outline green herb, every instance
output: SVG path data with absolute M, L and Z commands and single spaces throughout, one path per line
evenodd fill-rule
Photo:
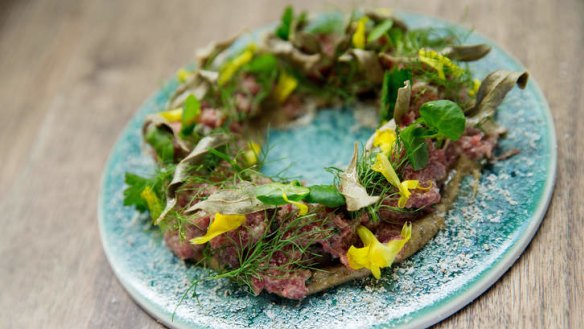
M 458 140 L 464 131 L 466 119 L 462 110 L 456 103 L 448 100 L 429 101 L 420 107 L 420 117 L 412 124 L 400 131 L 399 136 L 400 140 L 404 145 L 408 159 L 414 170 L 418 170 L 423 168 L 428 164 L 429 158 L 429 152 L 425 139 L 431 138 L 436 140 L 440 143 L 445 139 Z
M 264 278 L 281 278 L 298 271 L 307 269 L 316 270 L 316 261 L 320 255 L 310 251 L 310 247 L 318 241 L 326 240 L 332 236 L 333 229 L 327 225 L 328 217 L 320 218 L 314 214 L 310 214 L 303 216 L 289 216 L 285 218 L 276 218 L 276 211 L 267 222 L 267 229 L 257 242 L 242 246 L 240 241 L 232 240 L 233 245 L 240 246 L 235 248 L 239 262 L 238 266 L 232 269 L 228 269 L 222 273 L 203 279 L 212 280 L 226 278 L 247 285 L 250 289 L 254 289 L 253 279 Z M 283 262 L 274 262 L 273 260 L 278 254 L 286 256 Z M 278 227 L 270 231 L 271 227 Z M 300 258 L 294 255 L 303 255 Z
M 423 121 L 430 129 L 436 132 L 436 138 L 446 138 L 455 141 L 459 139 L 463 133 L 465 128 L 465 116 L 459 105 L 449 100 L 438 100 L 428 102 L 422 105 L 420 109 L 420 114 Z
M 292 201 L 300 201 L 308 195 L 310 191 L 308 188 L 291 184 L 273 183 L 262 185 L 256 187 L 255 192 L 256 197 L 262 202 L 266 204 L 273 205 L 283 205 L 288 203 L 284 198 L 283 194 L 285 194 L 288 199 Z
M 125 182 L 127 186 L 123 192 L 124 198 L 123 204 L 126 206 L 134 206 L 138 211 L 143 212 L 148 211 L 148 205 L 146 200 L 141 195 L 144 190 L 148 187 L 153 191 L 160 200 L 165 200 L 166 188 L 172 177 L 174 170 L 174 166 L 167 166 L 158 170 L 154 176 L 149 178 L 140 176 L 129 172 L 125 174 Z
M 373 28 L 369 34 L 367 40 L 368 43 L 371 43 L 377 40 L 384 35 L 386 35 L 393 25 L 393 20 L 389 19 L 387 19 L 382 22 Z
M 173 139 L 174 137 L 171 132 L 153 127 L 153 128 L 147 130 L 144 137 L 147 143 L 152 146 L 160 162 L 165 163 L 172 163 L 174 159 L 174 146 Z
M 393 113 L 399 89 L 404 86 L 405 81 L 412 80 L 412 72 L 407 69 L 393 69 L 384 73 L 383 83 L 381 93 L 381 99 L 380 120 L 385 121 L 389 120 L 393 117 Z
M 282 14 L 280 23 L 276 30 L 276 36 L 283 40 L 289 40 L 292 24 L 294 17 L 294 11 L 292 7 L 293 6 L 287 6 Z
M 264 54 L 257 56 L 245 66 L 243 70 L 253 74 L 268 74 L 277 69 L 278 63 L 276 57 L 272 54 Z
M 305 199 L 306 202 L 311 203 L 318 203 L 330 208 L 334 208 L 339 207 L 345 204 L 345 200 L 343 196 L 339 191 L 337 187 L 333 185 L 314 185 L 309 187 L 310 191 L 308 195 Z
M 182 125 L 181 132 L 181 136 L 187 136 L 191 135 L 194 129 L 196 123 L 195 121 L 201 113 L 201 106 L 199 100 L 191 93 L 186 99 L 183 106 Z
M 423 168 L 428 164 L 429 158 L 429 154 L 428 147 L 425 141 L 425 135 L 427 131 L 423 128 L 415 125 L 411 125 L 400 131 L 400 139 L 403 143 L 405 148 L 408 159 L 414 170 L 419 170 Z

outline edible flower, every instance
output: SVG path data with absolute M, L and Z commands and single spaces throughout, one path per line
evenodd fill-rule
M 177 109 L 161 112 L 158 114 L 167 121 L 170 122 L 180 122 L 182 119 L 183 112 L 183 108 L 177 108 Z
M 206 243 L 212 239 L 222 234 L 236 229 L 240 227 L 246 220 L 246 216 L 237 214 L 234 215 L 230 214 L 226 214 L 216 213 L 213 222 L 209 226 L 207 231 L 205 235 L 191 239 L 190 242 L 193 244 L 202 244 Z
M 420 49 L 418 53 L 418 57 L 421 62 L 435 69 L 438 73 L 439 79 L 446 80 L 444 69 L 446 68 L 455 76 L 453 77 L 458 77 L 463 74 L 464 70 L 455 64 L 448 58 L 431 49 Z
M 183 68 L 182 68 L 178 70 L 176 74 L 177 80 L 181 83 L 185 83 L 188 79 L 194 75 L 193 73 Z
M 282 104 L 288 97 L 296 88 L 298 84 L 298 82 L 295 78 L 283 71 L 282 71 L 279 76 L 278 80 L 274 89 L 274 94 L 277 100 Z
M 299 215 L 302 216 L 306 215 L 308 211 L 308 207 L 305 203 L 289 200 L 285 192 L 283 192 L 282 195 L 283 199 L 288 203 L 295 205 L 299 210 Z
M 163 211 L 163 206 L 160 200 L 154 192 L 150 186 L 146 186 L 142 191 L 140 195 L 146 202 L 148 209 L 153 220 L 157 219 Z
M 385 156 L 389 156 L 392 150 L 397 137 L 395 131 L 388 129 L 383 129 L 381 130 L 377 130 L 374 135 L 373 142 L 373 147 L 378 147 Z
M 229 82 L 236 72 L 243 66 L 251 61 L 254 55 L 255 49 L 255 45 L 252 44 L 244 51 L 238 56 L 233 59 L 229 62 L 225 64 L 221 70 L 219 75 L 218 82 L 219 86 L 224 86 L 228 82 Z
M 261 146 L 258 144 L 254 142 L 249 142 L 248 147 L 248 149 L 243 153 L 243 157 L 246 162 L 249 166 L 252 166 L 258 163 L 258 158 L 261 150 Z
M 479 89 L 481 84 L 480 80 L 476 79 L 473 79 L 473 88 L 468 92 L 469 96 L 474 97 L 477 93 Z
M 351 246 L 346 254 L 350 268 L 357 270 L 362 268 L 366 268 L 370 270 L 375 278 L 379 279 L 381 275 L 380 268 L 390 267 L 398 254 L 411 237 L 412 227 L 411 223 L 408 222 L 403 225 L 401 232 L 401 238 L 392 240 L 384 244 L 378 241 L 374 234 L 366 227 L 360 225 L 357 229 L 357 233 L 365 247 L 359 248 Z
M 366 24 L 368 21 L 368 17 L 364 16 L 364 17 L 360 18 L 358 22 L 357 21 L 357 26 L 355 31 L 352 37 L 352 42 L 354 47 L 360 49 L 364 49 L 366 44 Z
M 395 171 L 387 157 L 380 153 L 378 153 L 376 157 L 376 161 L 371 168 L 373 170 L 382 174 L 386 178 L 388 182 L 399 190 L 400 197 L 398 201 L 398 208 L 404 208 L 411 195 L 410 189 L 418 189 L 427 190 L 431 187 L 422 187 L 418 180 L 406 180 L 401 183 Z

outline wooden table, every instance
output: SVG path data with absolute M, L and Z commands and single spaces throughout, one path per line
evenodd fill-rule
M 96 209 L 101 173 L 110 149 L 126 123 L 143 101 L 183 64 L 191 61 L 194 49 L 231 35 L 245 27 L 261 26 L 278 18 L 286 1 L 265 0 L 243 1 L 199 1 L 9 0 L 0 2 L 0 225 L 0 328 L 157 328 L 161 326 L 138 307 L 120 285 L 106 261 L 98 234 Z M 493 327 L 573 328 L 584 326 L 584 241 L 584 165 L 584 142 L 578 140 L 584 128 L 584 71 L 582 61 L 584 49 L 584 2 L 576 0 L 538 1 L 410 1 L 392 1 L 393 7 L 441 17 L 474 28 L 503 46 L 521 61 L 539 83 L 552 109 L 559 142 L 559 173 L 555 193 L 546 217 L 536 237 L 521 258 L 501 280 L 469 306 L 437 326 L 442 328 Z M 317 10 L 338 8 L 349 10 L 358 1 L 345 1 L 341 4 L 306 0 L 296 2 L 296 7 Z M 368 3 L 374 7 L 384 5 L 377 1 Z

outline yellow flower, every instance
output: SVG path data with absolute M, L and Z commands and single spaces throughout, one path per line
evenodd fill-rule
M 224 65 L 221 70 L 219 75 L 218 82 L 219 86 L 224 86 L 235 74 L 240 68 L 251 61 L 254 55 L 255 49 L 255 45 L 252 44 L 244 51 L 239 55 L 232 60 Z
M 236 215 L 216 213 L 213 222 L 210 224 L 206 233 L 204 236 L 194 238 L 189 241 L 193 244 L 202 244 L 206 243 L 212 239 L 222 234 L 236 229 L 240 227 L 246 220 L 246 215 Z
M 366 44 L 366 24 L 368 21 L 368 17 L 364 16 L 364 17 L 360 18 L 358 22 L 357 21 L 357 26 L 355 31 L 352 37 L 352 42 L 354 47 L 360 49 L 364 49 Z
M 307 214 L 308 210 L 308 206 L 305 204 L 301 202 L 297 202 L 295 201 L 289 200 L 285 192 L 284 194 L 283 192 L 282 196 L 285 202 L 295 205 L 299 210 L 299 215 L 302 216 Z
M 194 75 L 192 72 L 190 72 L 183 68 L 182 68 L 178 70 L 176 76 L 177 76 L 177 80 L 181 83 L 185 83 L 188 79 Z
M 261 146 L 258 144 L 254 142 L 249 142 L 248 149 L 243 153 L 243 157 L 247 164 L 250 166 L 257 164 L 259 155 L 261 150 Z
M 288 97 L 296 88 L 299 82 L 293 77 L 287 74 L 286 72 L 282 71 L 279 76 L 278 80 L 274 89 L 274 94 L 277 100 L 282 104 Z
M 143 190 L 140 195 L 146 202 L 151 216 L 154 221 L 159 217 L 163 210 L 163 206 L 160 200 L 154 192 L 150 186 L 146 186 Z
M 398 208 L 404 208 L 411 194 L 410 189 L 418 189 L 427 190 L 431 187 L 422 187 L 418 180 L 408 180 L 401 182 L 398 177 L 395 171 L 387 157 L 380 153 L 378 153 L 376 157 L 376 162 L 372 165 L 371 169 L 382 174 L 386 178 L 388 182 L 399 190 L 400 197 L 398 201 Z
M 379 147 L 384 155 L 389 156 L 396 140 L 396 135 L 395 131 L 388 129 L 381 130 L 377 130 L 374 135 L 373 144 L 374 147 Z
M 458 77 L 464 73 L 464 70 L 455 64 L 448 58 L 431 49 L 420 49 L 418 53 L 418 57 L 421 62 L 435 69 L 438 73 L 440 79 L 446 80 L 444 69 L 448 69 L 451 74 L 455 77 Z
M 363 268 L 368 268 L 376 279 L 380 279 L 381 273 L 380 268 L 390 267 L 398 254 L 409 240 L 411 236 L 412 227 L 411 223 L 405 223 L 402 228 L 401 234 L 401 238 L 392 240 L 384 244 L 378 241 L 374 234 L 364 226 L 358 226 L 357 232 L 364 246 L 360 249 L 352 245 L 347 252 L 347 259 L 351 268 L 357 270 Z
M 183 108 L 177 108 L 177 109 L 161 112 L 158 114 L 167 121 L 170 122 L 180 122 L 182 119 L 183 112 Z
M 480 87 L 481 83 L 478 79 L 473 79 L 473 88 L 468 92 L 469 96 L 471 96 L 472 97 L 476 95 Z

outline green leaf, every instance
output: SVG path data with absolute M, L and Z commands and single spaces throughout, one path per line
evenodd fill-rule
M 287 6 L 284 11 L 282 15 L 280 23 L 276 30 L 276 36 L 283 40 L 289 40 L 290 32 L 294 16 L 294 12 L 292 6 Z
M 345 204 L 345 199 L 339 191 L 336 186 L 332 185 L 316 185 L 308 187 L 310 191 L 305 201 L 309 203 L 318 203 L 330 208 L 334 208 L 339 207 Z
M 148 187 L 150 187 L 160 200 L 165 200 L 165 191 L 174 171 L 174 166 L 168 166 L 158 170 L 154 176 L 149 178 L 140 176 L 132 173 L 126 173 L 125 178 L 126 187 L 123 193 L 124 197 L 123 205 L 128 206 L 134 206 L 139 212 L 145 212 L 148 208 L 148 203 L 141 195 L 144 190 Z
M 419 170 L 423 168 L 428 164 L 429 158 L 429 151 L 425 139 L 429 132 L 424 128 L 413 124 L 400 131 L 399 136 L 404 145 L 408 159 L 414 170 Z
M 285 193 L 287 198 L 292 201 L 301 201 L 309 194 L 310 190 L 306 187 L 289 184 L 275 183 L 271 183 L 269 184 L 261 185 L 255 188 L 255 195 L 259 200 L 265 204 L 274 205 L 283 205 L 289 203 L 284 200 L 283 195 Z
M 148 186 L 151 185 L 151 180 L 128 172 L 125 176 L 125 182 L 127 186 L 123 193 L 124 197 L 123 205 L 128 206 L 133 206 L 139 211 L 144 213 L 147 209 L 147 203 L 141 196 L 142 191 Z
M 173 134 L 165 130 L 152 127 L 152 129 L 148 129 L 145 134 L 145 140 L 148 144 L 152 146 L 159 160 L 163 163 L 172 163 L 174 159 L 174 153 Z
M 197 119 L 201 112 L 201 106 L 199 100 L 191 93 L 186 99 L 183 106 L 182 124 L 181 133 L 182 136 L 187 136 L 191 135 L 196 124 L 195 120 Z
M 276 57 L 272 54 L 264 54 L 255 57 L 244 69 L 248 72 L 256 74 L 263 74 L 270 73 L 277 69 L 277 65 L 278 63 Z
M 397 69 L 393 69 L 385 72 L 383 80 L 381 95 L 381 100 L 380 119 L 383 121 L 387 121 L 394 117 L 393 113 L 399 89 L 404 86 L 405 81 L 412 79 L 412 72 L 407 69 Z
M 387 19 L 373 28 L 369 34 L 367 40 L 368 43 L 374 42 L 384 35 L 390 30 L 393 25 L 393 20 L 389 19 Z
M 431 128 L 437 131 L 438 137 L 447 138 L 455 141 L 459 139 L 464 132 L 466 119 L 464 114 L 459 105 L 449 100 L 439 100 L 427 102 L 420 107 L 420 115 L 426 125 Z

